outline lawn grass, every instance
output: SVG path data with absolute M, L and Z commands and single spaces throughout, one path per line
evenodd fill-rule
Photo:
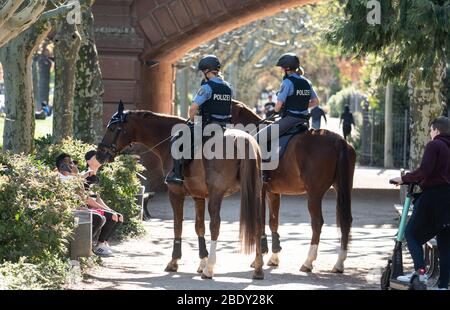
M 53 117 L 49 117 L 44 120 L 35 120 L 36 122 L 35 134 L 35 138 L 38 138 L 44 136 L 48 134 L 52 134 L 52 127 Z M 3 137 L 4 123 L 5 119 L 2 117 L 0 117 L 0 145 L 3 145 Z

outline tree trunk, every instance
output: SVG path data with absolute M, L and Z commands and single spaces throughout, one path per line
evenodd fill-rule
M 392 116 L 393 111 L 392 106 L 393 108 L 393 97 L 394 87 L 392 83 L 389 81 L 386 87 L 385 111 L 385 119 L 384 154 L 384 168 L 393 168 L 394 164 L 393 159 L 393 114 Z
M 81 42 L 81 39 L 75 24 L 71 24 L 67 23 L 66 19 L 62 18 L 56 22 L 54 45 L 55 67 L 55 83 L 54 104 L 53 109 L 54 113 L 53 124 L 53 142 L 57 143 L 68 137 L 73 137 L 73 113 L 75 86 L 75 77 L 77 57 Z
M 94 32 L 94 18 L 91 8 L 87 7 L 83 12 L 82 37 L 83 40 L 79 52 L 78 59 L 76 65 L 76 83 L 73 122 L 74 137 L 88 143 L 96 144 L 101 141 L 103 130 L 103 104 L 101 96 L 104 92 L 98 54 L 95 43 Z
M 445 77 L 445 62 L 441 62 L 440 66 L 436 69 L 435 80 L 432 86 L 430 87 L 420 80 L 420 72 L 416 71 L 411 73 L 408 85 L 411 104 L 411 135 L 410 158 L 410 169 L 414 170 L 419 166 L 426 146 L 430 139 L 430 124 L 433 119 L 441 115 L 443 111 L 443 81 Z
M 47 54 L 49 53 L 48 49 L 45 47 L 42 52 L 38 57 L 37 62 L 38 66 L 37 71 L 38 69 L 38 91 L 37 104 L 42 110 L 42 102 L 49 104 L 50 82 L 51 70 L 52 62 L 50 58 Z
M 40 43 L 47 35 L 51 28 L 49 23 L 41 22 L 34 25 L 11 40 L 0 49 L 0 60 L 3 66 L 6 92 L 6 115 L 3 139 L 3 149 L 11 151 L 15 153 L 30 153 L 33 148 L 33 144 L 35 125 L 34 115 L 35 107 L 33 92 L 32 67 L 32 58 Z

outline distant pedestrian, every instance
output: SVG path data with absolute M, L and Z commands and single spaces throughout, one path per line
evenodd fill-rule
M 268 118 L 269 118 L 275 114 L 275 105 L 276 105 L 274 101 L 273 100 L 273 95 L 269 95 L 268 97 L 268 101 L 264 106 L 265 117 Z
M 343 133 L 345 140 L 347 140 L 347 136 L 350 136 L 351 134 L 352 129 L 352 125 L 355 126 L 354 118 L 352 112 L 351 114 L 350 109 L 348 105 L 346 105 L 344 109 L 344 113 L 341 114 L 340 121 L 340 125 L 343 124 Z
M 325 124 L 327 124 L 327 120 L 326 115 L 323 109 L 322 109 L 318 106 L 317 106 L 310 110 L 310 112 L 312 121 L 312 128 L 318 130 L 321 128 L 321 118 L 323 117 L 325 121 Z

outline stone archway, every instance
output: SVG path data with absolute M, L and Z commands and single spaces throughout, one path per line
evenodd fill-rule
M 93 10 L 95 19 L 95 32 L 102 70 L 105 92 L 103 97 L 104 105 L 103 123 L 105 124 L 116 110 L 118 100 L 124 100 L 127 109 L 142 109 L 171 114 L 173 107 L 175 72 L 173 65 L 180 57 L 193 48 L 226 32 L 288 8 L 319 1 L 317 0 L 96 0 Z M 160 190 L 164 188 L 163 179 L 159 162 L 152 154 L 146 154 L 142 160 L 148 171 L 145 175 L 150 178 L 151 190 Z
M 200 44 L 238 27 L 288 8 L 318 1 L 308 0 L 120 0 L 97 0 L 94 9 L 98 48 L 100 55 L 105 84 L 105 121 L 114 110 L 110 105 L 121 99 L 130 107 L 153 110 L 157 112 L 172 113 L 174 70 L 172 66 L 182 55 Z

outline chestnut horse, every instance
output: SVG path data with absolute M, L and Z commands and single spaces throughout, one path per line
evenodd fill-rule
M 168 193 L 174 216 L 174 240 L 172 258 L 165 271 L 174 272 L 178 271 L 178 261 L 181 257 L 181 244 L 184 198 L 189 195 L 195 200 L 196 218 L 195 230 L 199 238 L 200 265 L 198 271 L 205 280 L 213 277 L 213 270 L 216 260 L 216 247 L 219 234 L 220 222 L 220 211 L 223 198 L 241 190 L 240 231 L 240 240 L 245 252 L 250 253 L 256 246 L 256 253 L 253 276 L 254 279 L 263 279 L 264 275 L 262 270 L 263 262 L 260 243 L 263 230 L 263 226 L 261 194 L 262 190 L 261 170 L 261 155 L 257 141 L 249 134 L 239 130 L 226 129 L 223 138 L 230 137 L 234 138 L 234 154 L 238 154 L 237 145 L 246 145 L 245 159 L 194 159 L 184 169 L 185 180 L 183 186 L 173 185 L 168 185 Z M 169 139 L 173 127 L 178 124 L 184 124 L 186 120 L 178 117 L 154 113 L 147 111 L 130 111 L 124 112 L 122 103 L 118 111 L 113 117 L 101 142 L 98 147 L 97 159 L 101 162 L 109 162 L 126 147 L 134 143 L 140 143 L 145 145 L 161 159 L 165 175 L 172 170 L 171 146 Z M 208 200 L 208 210 L 211 218 L 210 225 L 211 240 L 210 253 L 206 250 L 204 217 L 206 197 Z M 251 151 L 253 156 L 249 156 Z
M 278 254 L 281 250 L 278 231 L 280 200 L 280 195 L 298 195 L 307 193 L 308 201 L 308 209 L 311 217 L 312 237 L 308 256 L 300 270 L 304 272 L 311 272 L 313 268 L 313 261 L 316 260 L 321 231 L 324 222 L 322 214 L 322 198 L 332 185 L 337 193 L 337 223 L 341 231 L 341 244 L 337 262 L 332 271 L 341 274 L 344 270 L 344 262 L 347 256 L 347 250 L 352 220 L 351 209 L 351 195 L 356 157 L 355 149 L 340 136 L 327 130 L 311 130 L 304 133 L 299 134 L 291 139 L 277 169 L 270 172 L 270 181 L 262 188 L 267 194 L 270 215 L 269 224 L 272 235 L 272 255 L 267 265 L 278 266 L 279 262 Z M 252 124 L 259 124 L 264 121 L 244 104 L 234 101 L 232 115 L 234 124 L 241 124 L 245 126 Z M 263 253 L 268 252 L 266 237 L 263 233 Z

